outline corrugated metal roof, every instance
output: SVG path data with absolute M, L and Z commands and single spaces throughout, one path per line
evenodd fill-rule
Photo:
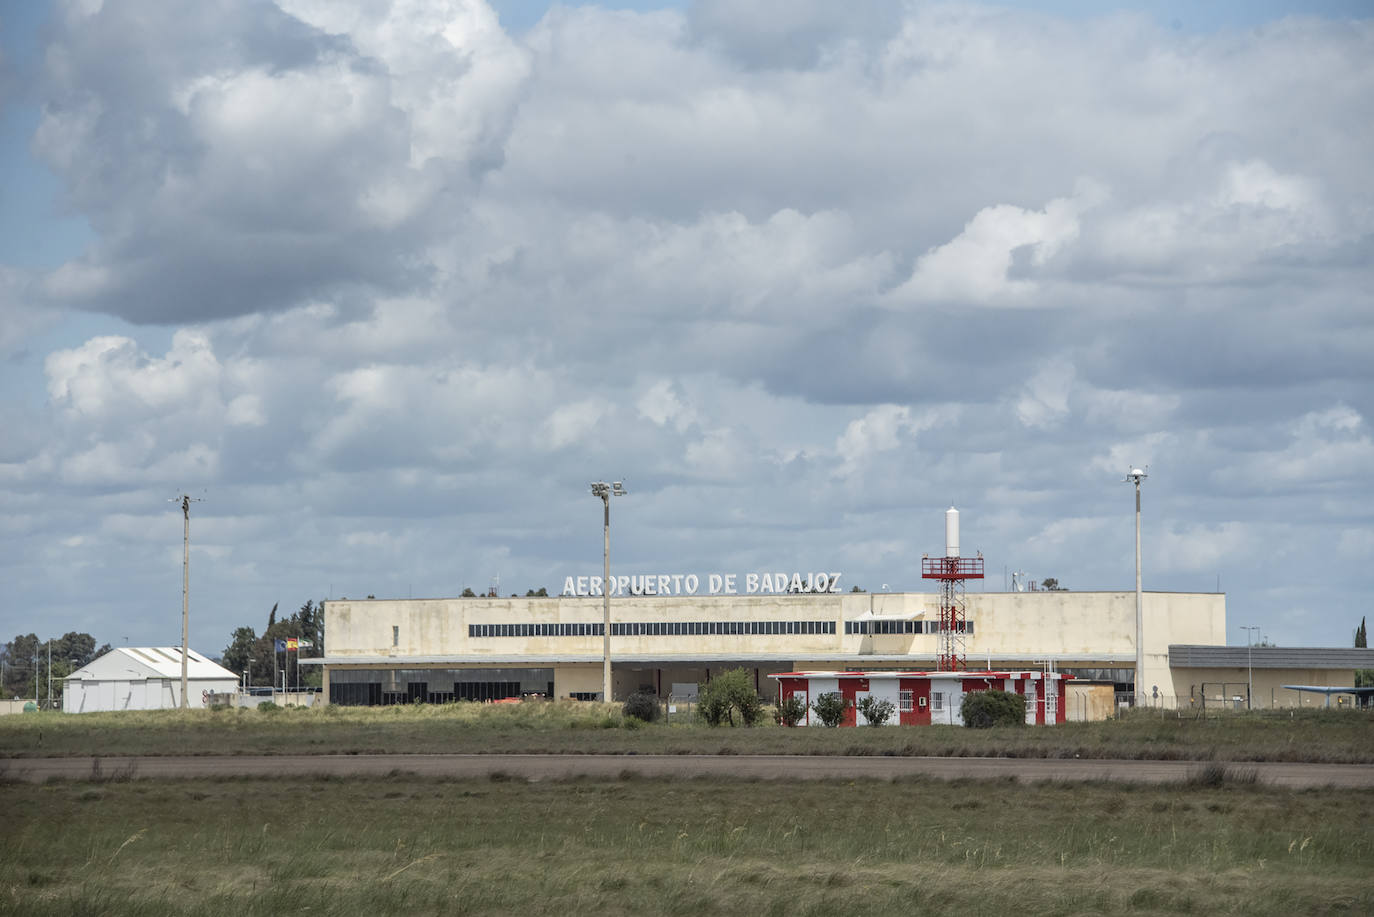
M 1186 645 L 1169 645 L 1169 660 L 1172 668 L 1243 668 L 1247 667 L 1271 669 L 1351 669 L 1374 668 L 1374 649 L 1354 648 Z
M 178 647 L 119 647 L 76 670 L 68 677 L 72 679 L 129 680 L 131 676 L 138 678 L 180 678 L 182 648 Z M 187 650 L 187 679 L 237 680 L 237 675 L 194 650 Z

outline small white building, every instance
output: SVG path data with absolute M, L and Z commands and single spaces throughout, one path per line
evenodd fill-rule
M 1022 695 L 1026 700 L 1026 724 L 1051 725 L 1066 722 L 1065 695 L 1061 687 L 1072 678 L 1061 673 L 1033 670 L 1010 671 L 812 671 L 769 674 L 779 685 L 779 701 L 793 696 L 808 707 L 803 725 L 821 725 L 812 705 L 821 694 L 838 693 L 845 699 L 845 715 L 841 726 L 869 725 L 858 705 L 867 696 L 891 701 L 895 715 L 888 725 L 962 725 L 962 699 L 971 692 L 994 689 Z
M 122 647 L 113 650 L 74 672 L 64 680 L 63 711 L 71 713 L 126 710 L 168 709 L 180 707 L 182 647 Z M 187 651 L 188 707 L 206 708 L 210 694 L 236 692 L 239 684 L 236 674 L 194 651 Z

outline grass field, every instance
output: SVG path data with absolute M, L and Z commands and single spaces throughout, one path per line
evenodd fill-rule
M 622 719 L 618 706 L 567 702 L 538 702 L 513 705 L 455 704 L 373 708 L 344 707 L 290 708 L 275 710 L 159 711 L 72 715 L 54 712 L 0 717 L 0 757 L 91 755 L 382 753 L 528 753 L 757 754 L 993 756 L 1374 763 L 1374 717 L 1365 711 L 1323 710 L 1241 713 L 1198 719 L 1142 711 L 1121 720 L 1031 728 L 976 730 L 945 726 L 838 729 L 762 727 L 730 729 L 674 723 L 646 726 Z
M 905 782 L 758 783 L 624 780 L 607 782 L 431 781 L 398 774 L 385 779 L 84 782 L 0 785 L 0 914 L 57 915 L 496 914 L 834 914 L 858 908 L 870 914 L 1080 914 L 1116 912 L 1275 915 L 1374 912 L 1374 792 L 1285 792 L 1242 784 L 1161 788 L 1132 785 Z

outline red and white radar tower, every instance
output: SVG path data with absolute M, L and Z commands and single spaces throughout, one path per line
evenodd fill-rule
M 959 536 L 959 513 L 952 505 L 945 513 L 946 543 L 945 557 L 932 558 L 925 554 L 922 559 L 922 578 L 939 580 L 941 584 L 941 596 L 939 633 L 940 639 L 937 669 L 943 671 L 954 671 L 965 669 L 965 639 L 967 631 L 965 612 L 965 580 L 984 578 L 984 561 L 980 551 L 974 558 L 960 557 Z

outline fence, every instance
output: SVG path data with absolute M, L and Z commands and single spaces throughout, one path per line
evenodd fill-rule
M 1132 694 L 1119 692 L 1114 695 L 1114 711 L 1116 715 L 1136 707 L 1146 709 L 1197 715 L 1207 715 L 1253 711 L 1312 709 L 1322 708 L 1339 709 L 1355 709 L 1369 706 L 1359 704 L 1352 695 L 1335 694 L 1328 697 L 1317 693 L 1296 691 L 1277 688 L 1262 692 L 1257 690 L 1251 698 L 1244 683 L 1205 683 L 1191 696 L 1147 695 L 1137 704 Z M 1070 719 L 1077 719 L 1070 710 Z

